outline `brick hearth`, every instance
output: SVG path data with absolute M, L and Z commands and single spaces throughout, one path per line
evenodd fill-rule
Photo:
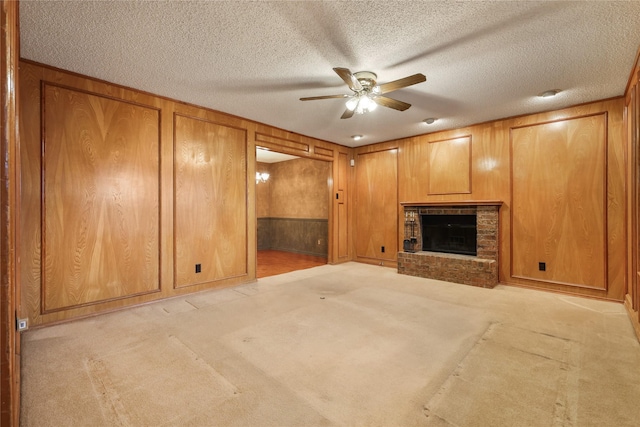
M 415 238 L 417 252 L 398 252 L 398 273 L 482 287 L 492 288 L 498 284 L 498 253 L 499 211 L 502 202 L 476 202 L 467 201 L 463 202 L 421 203 L 404 204 L 405 226 L 404 231 L 405 239 Z M 477 214 L 477 256 L 462 255 L 421 251 L 422 241 L 420 217 L 425 214 L 438 215 L 458 215 Z

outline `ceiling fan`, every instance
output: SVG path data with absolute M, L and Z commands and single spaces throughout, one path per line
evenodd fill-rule
M 300 98 L 301 101 L 340 98 L 349 98 L 346 103 L 346 109 L 340 119 L 346 119 L 351 117 L 355 114 L 362 114 L 366 112 L 372 111 L 379 105 L 391 108 L 396 110 L 403 111 L 409 108 L 412 105 L 383 95 L 390 92 L 409 86 L 426 81 L 426 76 L 420 73 L 379 85 L 377 83 L 377 74 L 367 71 L 352 73 L 349 69 L 337 67 L 333 69 L 344 81 L 354 93 L 350 95 L 332 95 Z

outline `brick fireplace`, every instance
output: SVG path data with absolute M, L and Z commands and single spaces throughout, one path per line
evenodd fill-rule
M 498 284 L 498 257 L 499 210 L 502 202 L 494 201 L 465 201 L 461 202 L 403 203 L 404 215 L 404 242 L 403 251 L 398 253 L 398 273 L 482 287 L 492 288 Z M 429 215 L 441 217 L 445 215 L 455 216 L 459 215 L 467 217 L 475 214 L 476 246 L 476 256 L 423 250 L 423 219 Z

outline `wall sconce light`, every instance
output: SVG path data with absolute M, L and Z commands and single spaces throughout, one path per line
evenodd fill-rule
M 264 183 L 265 182 L 269 179 L 270 174 L 265 172 L 263 173 L 256 172 L 256 184 L 262 182 Z

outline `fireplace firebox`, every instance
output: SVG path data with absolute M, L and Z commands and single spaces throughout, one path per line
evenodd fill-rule
M 448 253 L 477 256 L 477 219 L 475 214 L 468 215 L 421 215 L 422 231 L 422 250 L 427 251 Z

